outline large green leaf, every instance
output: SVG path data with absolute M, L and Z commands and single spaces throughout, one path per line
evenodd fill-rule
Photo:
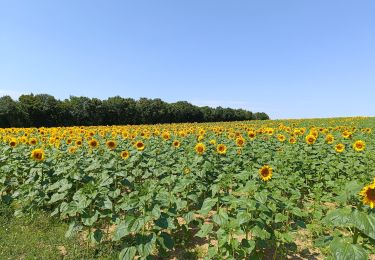
M 213 228 L 213 224 L 211 223 L 205 223 L 207 224 L 203 224 L 200 229 L 196 234 L 195 236 L 197 236 L 203 238 L 207 236 L 212 230 Z
M 340 238 L 334 238 L 330 245 L 330 247 L 332 254 L 333 258 L 337 260 L 367 260 L 368 258 L 367 252 L 360 245 L 352 244 L 349 242 L 345 241 Z
M 328 213 L 323 219 L 323 222 L 337 226 L 344 226 L 351 222 L 352 215 L 351 213 L 351 209 L 349 208 L 339 208 L 341 209 L 336 209 L 329 212 Z
M 201 208 L 198 212 L 201 214 L 205 215 L 209 213 L 209 212 L 216 204 L 218 200 L 217 198 L 207 198 L 203 203 Z
M 374 215 L 364 213 L 364 212 L 355 211 L 352 215 L 352 222 L 355 226 L 357 228 L 365 234 L 373 239 L 375 239 L 375 219 Z
M 119 257 L 120 260 L 129 260 L 134 259 L 135 256 L 137 251 L 136 247 L 132 246 L 133 247 L 128 247 L 122 248 L 124 249 L 120 252 Z

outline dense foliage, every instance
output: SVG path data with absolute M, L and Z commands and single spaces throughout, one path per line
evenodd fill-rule
M 307 232 L 312 241 L 309 249 L 317 248 L 327 257 L 338 259 L 365 259 L 375 252 L 375 185 L 373 181 L 375 164 L 374 118 L 343 118 L 341 119 L 317 120 L 256 121 L 201 124 L 180 124 L 51 128 L 9 128 L 0 130 L 0 191 L 1 201 L 13 207 L 17 216 L 30 214 L 41 209 L 71 224 L 65 235 L 82 234 L 89 249 L 91 243 L 110 243 L 121 250 L 120 259 L 133 259 L 136 255 L 142 259 L 151 256 L 167 258 L 169 252 L 187 247 L 198 239 L 207 247 L 203 257 L 215 259 L 256 259 L 260 257 L 280 259 L 299 250 L 298 239 Z
M 101 100 L 96 98 L 78 97 L 73 96 L 62 101 L 56 99 L 52 96 L 45 94 L 32 95 L 23 95 L 19 97 L 18 101 L 14 101 L 10 96 L 4 96 L 0 98 L 0 127 L 42 127 L 83 125 L 81 126 L 100 125 L 152 124 L 164 123 L 199 122 L 237 121 L 257 119 L 262 120 L 269 119 L 266 113 L 254 113 L 241 109 L 202 107 L 198 107 L 184 101 L 172 103 L 168 103 L 158 99 L 151 99 L 143 98 L 136 100 L 130 98 L 112 97 L 105 100 Z

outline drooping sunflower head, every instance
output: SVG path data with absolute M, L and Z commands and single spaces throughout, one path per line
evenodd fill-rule
M 271 179 L 272 175 L 272 173 L 273 169 L 269 166 L 267 165 L 262 166 L 259 170 L 260 177 L 261 177 L 263 181 L 267 181 Z
M 93 148 L 97 148 L 99 144 L 97 140 L 93 139 L 92 139 L 88 142 L 90 147 Z
M 357 140 L 353 145 L 353 148 L 357 151 L 359 152 L 364 150 L 366 145 L 364 144 L 366 143 L 361 140 Z
M 122 151 L 120 155 L 122 159 L 128 159 L 130 155 L 129 151 L 125 150 L 126 151 Z
M 107 148 L 112 150 L 116 148 L 117 144 L 116 141 L 112 140 L 110 140 L 106 142 L 106 144 Z
M 138 151 L 143 151 L 145 147 L 144 143 L 142 141 L 138 141 L 134 143 L 136 144 L 134 145 Z
M 209 142 L 210 144 L 215 145 L 216 145 L 216 140 L 215 139 L 211 139 Z
M 227 149 L 226 145 L 222 144 L 218 144 L 216 148 L 217 153 L 222 154 L 226 154 L 227 150 Z
M 311 134 L 307 135 L 305 139 L 307 144 L 311 145 L 315 143 L 316 141 L 316 137 L 314 136 L 316 135 Z
M 345 149 L 345 145 L 341 143 L 337 144 L 335 147 L 335 151 L 339 153 L 342 153 Z
M 31 158 L 37 161 L 43 161 L 45 157 L 45 153 L 43 149 L 34 149 L 31 153 Z
M 202 143 L 197 143 L 195 147 L 196 154 L 197 153 L 200 155 L 202 155 L 205 151 L 206 148 L 204 144 Z
M 369 208 L 374 208 L 375 204 L 375 182 L 366 186 L 361 190 L 360 195 L 362 196 L 362 200 L 363 204 L 368 205 L 371 207 Z
M 177 148 L 180 147 L 181 144 L 180 141 L 176 140 L 174 140 L 172 144 L 173 146 L 173 147 Z

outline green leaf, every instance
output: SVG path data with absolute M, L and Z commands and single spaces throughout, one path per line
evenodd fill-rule
M 218 200 L 217 198 L 207 198 L 203 203 L 201 208 L 198 212 L 201 214 L 205 215 L 209 213 L 209 212 L 216 204 Z
M 57 201 L 62 200 L 64 199 L 67 194 L 67 192 L 63 193 L 55 193 L 51 196 L 51 200 L 47 203 L 51 204 Z
M 340 209 L 336 209 L 329 212 L 328 213 L 323 219 L 323 222 L 337 226 L 344 226 L 351 221 L 351 210 L 348 208 L 342 208 Z
M 196 234 L 195 236 L 197 236 L 203 238 L 207 236 L 212 230 L 213 228 L 213 224 L 211 223 L 205 223 L 207 224 L 203 224 L 200 229 Z
M 254 197 L 259 203 L 264 204 L 265 204 L 267 200 L 267 196 L 266 194 L 261 192 L 262 193 L 256 193 L 254 196 Z
M 72 237 L 78 233 L 82 228 L 82 225 L 80 225 L 75 222 L 71 222 L 68 229 L 65 234 L 65 237 L 68 238 Z
M 96 229 L 95 231 L 90 234 L 89 239 L 92 243 L 100 243 L 101 240 L 103 236 L 103 231 L 99 229 Z
M 330 245 L 330 248 L 334 259 L 341 260 L 367 260 L 368 258 L 367 252 L 360 246 L 356 244 L 352 244 L 348 242 L 344 241 L 340 238 L 334 238 Z
M 282 222 L 287 220 L 287 216 L 284 215 L 280 213 L 277 213 L 275 216 L 275 223 L 277 223 Z
M 131 220 L 130 219 L 122 222 L 117 226 L 113 235 L 113 240 L 116 241 L 117 241 L 129 234 L 129 225 L 131 222 Z
M 173 249 L 174 245 L 174 243 L 173 239 L 170 234 L 166 233 L 167 232 L 162 232 L 157 238 L 158 241 L 164 249 L 169 250 Z
M 213 221 L 217 224 L 219 225 L 223 225 L 227 222 L 228 218 L 228 214 L 226 212 L 221 209 L 214 215 L 213 216 Z
M 363 212 L 354 211 L 352 215 L 352 221 L 356 228 L 357 228 L 361 231 L 366 235 L 373 239 L 375 239 L 375 219 L 374 215 L 367 214 Z
M 128 247 L 122 248 L 124 249 L 120 252 L 119 257 L 120 260 L 127 260 L 134 259 L 135 256 L 137 251 L 136 247 L 132 246 L 133 247 Z

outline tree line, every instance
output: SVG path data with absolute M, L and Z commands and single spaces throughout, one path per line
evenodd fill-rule
M 71 126 L 112 125 L 143 124 L 197 122 L 243 121 L 241 120 L 264 120 L 269 119 L 268 114 L 261 112 L 253 113 L 243 109 L 235 109 L 218 107 L 214 108 L 206 106 L 200 107 L 191 104 L 185 101 L 180 101 L 173 103 L 168 103 L 158 99 L 140 98 L 138 101 L 131 98 L 124 98 L 117 96 L 102 100 L 96 98 L 80 97 L 72 96 L 68 99 L 60 100 L 48 94 L 31 94 L 27 95 L 21 95 L 18 100 L 14 100 L 9 96 L 4 96 L 0 98 L 0 127 L 34 127 Z

